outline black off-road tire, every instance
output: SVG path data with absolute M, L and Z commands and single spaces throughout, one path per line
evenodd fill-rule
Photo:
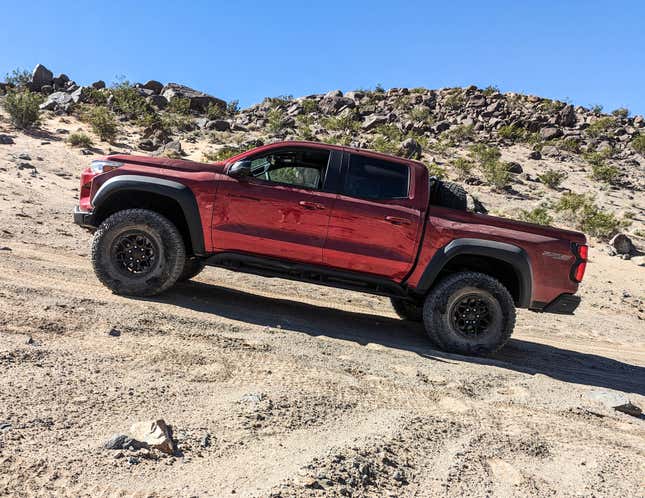
M 455 183 L 442 181 L 438 181 L 435 187 L 434 202 L 439 206 L 462 210 L 467 210 L 467 194 L 464 188 Z
M 461 272 L 449 276 L 435 286 L 426 298 L 423 310 L 423 320 L 426 331 L 433 343 L 448 352 L 480 356 L 492 354 L 504 346 L 511 336 L 515 323 L 516 313 L 513 299 L 506 287 L 493 277 L 482 273 L 472 272 Z M 479 309 L 488 310 L 480 314 Z M 465 315 L 469 320 L 464 320 Z
M 91 251 L 91 258 L 96 276 L 103 284 L 117 294 L 135 296 L 150 296 L 158 294 L 174 285 L 184 269 L 185 257 L 185 249 L 182 237 L 173 223 L 159 213 L 144 209 L 128 209 L 115 213 L 104 220 L 94 234 Z M 139 275 L 128 270 L 118 258 L 123 256 L 123 247 L 121 241 L 138 236 L 143 236 L 154 255 L 146 270 Z
M 392 297 L 391 300 L 392 306 L 399 317 L 405 320 L 419 322 L 423 322 L 423 304 L 418 305 L 411 301 L 405 299 Z
M 184 268 L 181 274 L 178 279 L 178 282 L 183 282 L 191 279 L 199 274 L 205 267 L 204 262 L 200 259 L 194 257 L 190 257 L 185 260 Z

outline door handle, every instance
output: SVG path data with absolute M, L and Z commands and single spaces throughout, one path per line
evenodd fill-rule
M 395 225 L 410 225 L 411 223 L 412 222 L 408 219 L 394 216 L 386 216 L 385 219 L 388 222 Z
M 325 206 L 319 203 L 312 202 L 308 201 L 301 201 L 300 200 L 299 205 L 305 208 L 305 209 L 314 210 L 316 209 L 321 210 L 325 209 Z

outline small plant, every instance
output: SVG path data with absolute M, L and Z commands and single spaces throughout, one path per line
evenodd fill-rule
M 208 106 L 206 111 L 206 115 L 209 120 L 213 120 L 220 119 L 226 117 L 227 110 L 223 105 L 211 102 Z
M 611 112 L 612 115 L 618 118 L 626 119 L 629 115 L 630 113 L 629 109 L 625 108 L 617 108 Z
M 606 160 L 610 158 L 614 155 L 614 150 L 611 148 L 606 148 L 600 151 L 588 152 L 584 154 L 584 157 L 587 162 L 593 166 L 597 166 L 604 165 Z
M 431 177 L 433 176 L 438 178 L 439 179 L 443 179 L 447 177 L 447 173 L 444 167 L 443 167 L 434 162 L 427 165 L 426 166 Z
M 483 89 L 483 91 L 481 91 L 485 94 L 483 95 L 490 96 L 496 93 L 499 93 L 499 89 L 497 86 L 493 85 L 490 85 Z
M 240 112 L 240 107 L 239 102 L 236 98 L 235 100 L 229 101 L 227 104 L 226 109 L 229 116 L 234 116 Z
M 488 162 L 496 161 L 502 156 L 500 151 L 497 147 L 481 144 L 476 144 L 470 147 L 469 152 L 471 157 L 481 165 L 483 165 Z
M 464 95 L 460 89 L 455 89 L 451 94 L 446 97 L 444 103 L 449 109 L 456 110 L 462 108 L 465 104 L 466 100 Z
M 604 240 L 608 239 L 616 233 L 620 229 L 625 227 L 629 224 L 623 220 L 619 220 L 616 216 L 611 213 L 602 211 L 593 201 L 593 199 L 582 194 L 569 193 L 565 193 L 555 206 L 556 211 L 560 212 L 567 216 L 575 225 L 579 230 Z
M 173 113 L 181 115 L 190 115 L 190 99 L 186 98 L 174 98 L 169 101 L 167 108 L 167 111 Z
M 293 95 L 278 95 L 280 96 L 273 97 L 269 97 L 264 100 L 268 101 L 272 106 L 278 106 L 290 104 L 293 100 Z
M 589 126 L 586 130 L 587 135 L 593 138 L 597 138 L 610 131 L 616 125 L 616 121 L 614 117 L 607 116 L 598 119 L 591 124 Z
M 552 169 L 548 169 L 543 173 L 537 176 L 543 184 L 544 183 L 547 187 L 554 189 L 560 185 L 562 181 L 568 175 L 564 172 L 562 172 Z
M 513 141 L 518 141 L 524 138 L 525 132 L 523 128 L 517 125 L 513 124 L 514 125 L 509 125 L 503 126 L 498 129 L 498 135 L 502 138 L 507 139 Z
M 609 183 L 615 183 L 620 175 L 620 171 L 616 166 L 607 164 L 603 162 L 599 164 L 592 164 L 592 178 L 596 180 L 603 181 Z
M 391 140 L 382 135 L 378 135 L 371 141 L 370 148 L 379 152 L 391 154 L 396 154 L 398 151 L 400 146 L 399 143 Z
M 593 104 L 595 105 L 591 105 L 591 112 L 597 115 L 601 114 L 603 110 L 603 106 L 598 104 Z
M 39 94 L 30 92 L 25 89 L 20 91 L 10 91 L 4 99 L 3 104 L 4 109 L 8 112 L 12 123 L 19 129 L 26 129 L 38 125 L 40 121 L 40 105 L 43 101 L 43 97 Z
M 67 140 L 69 144 L 75 147 L 79 147 L 88 148 L 92 146 L 92 142 L 91 138 L 87 135 L 83 133 L 71 133 Z
M 577 154 L 581 152 L 580 143 L 578 139 L 569 137 L 571 138 L 565 138 L 559 141 L 557 145 L 560 149 L 573 153 Z
M 270 132 L 276 134 L 282 131 L 285 126 L 286 117 L 283 111 L 276 107 L 268 111 L 267 116 L 267 127 Z
M 348 132 L 353 131 L 357 131 L 360 125 L 356 115 L 352 113 L 342 113 L 341 115 L 333 117 L 329 117 L 322 120 L 322 124 L 327 130 L 336 131 L 343 131 Z
M 548 206 L 544 203 L 539 206 L 531 210 L 520 210 L 519 219 L 523 221 L 540 225 L 549 225 L 553 222 L 553 218 L 550 214 L 548 210 Z
M 377 83 L 374 90 L 375 93 L 385 93 L 385 89 L 383 87 L 381 83 Z
M 496 190 L 501 190 L 507 187 L 510 183 L 511 175 L 510 175 L 508 163 L 497 160 L 490 161 L 482 165 L 482 169 L 483 175 L 487 183 L 491 185 Z
M 641 133 L 635 138 L 631 141 L 631 145 L 634 150 L 640 154 L 644 156 L 645 156 L 645 134 Z
M 454 145 L 459 144 L 465 141 L 472 139 L 474 135 L 474 129 L 473 125 L 459 125 L 449 129 L 442 133 L 442 139 L 446 140 Z
M 100 140 L 111 142 L 116 136 L 118 129 L 117 122 L 114 114 L 108 108 L 98 106 L 100 107 L 91 107 L 85 114 L 85 118 L 92 127 L 93 131 L 99 136 Z
M 431 113 L 429 108 L 425 106 L 415 106 L 410 110 L 409 115 L 412 120 L 418 122 L 429 123 L 431 120 Z
M 452 162 L 453 168 L 457 171 L 459 178 L 463 179 L 468 178 L 471 174 L 475 166 L 473 161 L 462 157 L 459 157 Z
M 304 113 L 309 114 L 316 112 L 317 112 L 318 108 L 317 102 L 315 99 L 311 99 L 307 98 L 302 101 L 302 108 Z
M 143 96 L 139 92 L 139 91 L 126 80 L 122 80 L 111 89 L 111 93 L 113 97 L 112 107 L 114 111 L 125 116 L 129 120 L 138 118 L 149 111 L 150 107 Z
M 25 69 L 15 68 L 11 73 L 7 73 L 5 79 L 8 84 L 19 88 L 23 88 L 27 86 L 31 80 L 31 73 Z

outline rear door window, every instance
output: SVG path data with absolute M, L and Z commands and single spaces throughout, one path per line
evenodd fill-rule
M 369 199 L 392 199 L 407 198 L 409 193 L 409 166 L 400 163 L 383 160 L 360 155 L 351 154 L 343 192 L 347 196 Z

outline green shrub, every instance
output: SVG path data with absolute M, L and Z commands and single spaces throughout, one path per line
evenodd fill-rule
M 229 101 L 226 106 L 227 112 L 229 116 L 234 116 L 240 112 L 240 109 L 239 102 L 236 98 L 235 100 Z
M 286 105 L 292 102 L 293 100 L 293 95 L 278 95 L 280 96 L 272 97 L 267 97 L 265 100 L 269 102 L 272 106 L 277 106 Z
M 207 151 L 203 153 L 203 157 L 204 161 L 212 162 L 221 161 L 225 160 L 244 151 L 239 147 L 229 146 L 225 146 L 216 151 Z
M 473 125 L 458 125 L 447 130 L 442 133 L 441 138 L 453 144 L 454 145 L 459 144 L 465 141 L 472 139 L 474 135 L 474 129 Z
M 443 179 L 447 177 L 447 173 L 444 167 L 441 166 L 433 162 L 427 165 L 426 166 L 428 170 L 430 176 L 432 176 L 436 177 L 440 179 Z
M 355 113 L 343 113 L 338 116 L 323 118 L 322 123 L 323 127 L 332 131 L 346 131 L 344 132 L 356 131 L 360 128 L 360 124 Z
M 174 98 L 169 101 L 168 105 L 166 110 L 169 112 L 181 115 L 190 115 L 190 99 L 186 98 Z
M 526 222 L 542 225 L 550 225 L 553 221 L 553 217 L 549 213 L 548 206 L 545 204 L 541 204 L 541 205 L 531 210 L 520 210 L 519 219 Z
M 25 129 L 39 124 L 40 120 L 40 105 L 43 101 L 43 97 L 39 94 L 30 92 L 26 90 L 14 91 L 13 90 L 8 92 L 3 102 L 3 107 L 9 114 L 11 122 L 19 129 Z
M 112 107 L 114 111 L 125 116 L 128 120 L 138 118 L 149 111 L 150 107 L 144 98 L 135 87 L 130 84 L 126 79 L 117 84 L 110 90 L 113 97 Z
M 89 87 L 84 90 L 83 95 L 86 103 L 89 103 L 97 105 L 107 105 L 108 97 L 108 93 L 103 90 Z
M 616 117 L 625 119 L 629 116 L 630 112 L 629 109 L 625 108 L 619 108 L 612 111 L 611 114 Z
M 550 188 L 556 188 L 560 185 L 562 181 L 568 175 L 564 172 L 562 172 L 552 169 L 548 169 L 543 173 L 538 175 L 539 180 Z
M 485 94 L 483 95 L 490 96 L 496 93 L 499 93 L 499 89 L 497 86 L 493 85 L 490 85 L 483 89 L 483 91 L 481 91 Z
M 302 108 L 304 113 L 309 114 L 316 112 L 317 112 L 318 108 L 317 102 L 315 99 L 311 99 L 307 98 L 302 101 Z
M 483 176 L 487 183 L 497 190 L 502 190 L 510 184 L 511 175 L 509 171 L 508 163 L 496 160 L 485 162 L 482 167 Z
M 370 148 L 379 152 L 387 153 L 392 154 L 396 154 L 400 147 L 400 143 L 397 141 L 393 141 L 389 139 L 382 135 L 378 135 L 370 142 Z
M 605 240 L 608 239 L 628 224 L 618 219 L 611 213 L 602 211 L 593 201 L 593 199 L 582 194 L 568 193 L 563 195 L 555 206 L 556 211 L 560 212 L 568 216 L 571 221 L 575 224 L 576 228 L 588 234 Z
M 593 166 L 600 166 L 605 164 L 605 161 L 613 156 L 614 152 L 613 148 L 607 148 L 600 151 L 586 152 L 583 157 L 586 161 Z
M 453 110 L 457 110 L 463 107 L 466 103 L 466 99 L 461 89 L 455 89 L 452 93 L 447 96 L 444 101 L 445 106 Z
M 645 134 L 641 133 L 635 138 L 631 141 L 631 145 L 634 150 L 644 156 L 645 156 Z
M 412 120 L 416 122 L 431 123 L 431 113 L 429 107 L 419 105 L 414 107 L 410 110 L 409 115 Z
M 595 138 L 599 137 L 605 134 L 609 131 L 616 126 L 616 121 L 614 117 L 607 116 L 598 119 L 589 125 L 589 127 L 585 130 L 588 136 Z
M 496 161 L 502 156 L 500 151 L 497 147 L 481 144 L 476 144 L 470 147 L 469 152 L 470 156 L 481 165 L 483 165 L 488 162 Z
M 498 134 L 501 138 L 506 139 L 513 141 L 518 141 L 524 138 L 525 132 L 523 128 L 519 126 L 514 124 L 515 125 L 509 125 L 503 126 L 498 129 Z
M 603 181 L 609 183 L 615 183 L 621 174 L 619 170 L 616 166 L 603 163 L 599 164 L 592 164 L 592 178 L 596 180 Z
M 19 88 L 23 88 L 27 86 L 31 80 L 31 73 L 24 69 L 17 68 L 12 70 L 12 72 L 6 74 L 5 81 L 9 84 Z
M 566 104 L 560 101 L 549 99 L 543 99 L 540 105 L 540 109 L 548 113 L 553 113 L 557 112 L 563 108 Z
M 222 105 L 215 103 L 211 102 L 208 106 L 206 111 L 206 115 L 209 120 L 213 120 L 220 119 L 226 117 L 227 112 L 226 108 Z
M 603 110 L 603 106 L 598 104 L 596 104 L 591 106 L 591 112 L 597 115 L 601 114 Z
M 285 122 L 286 118 L 283 111 L 276 107 L 268 111 L 267 116 L 267 129 L 272 133 L 278 133 L 282 131 L 285 126 Z
M 114 113 L 104 107 L 99 106 L 90 108 L 86 113 L 84 119 L 86 119 L 92 127 L 93 131 L 99 136 L 100 140 L 111 142 L 116 136 L 118 129 L 117 122 Z
M 73 133 L 68 137 L 67 141 L 71 146 L 79 147 L 88 148 L 92 146 L 92 142 L 91 138 L 87 135 L 83 133 Z
M 562 139 L 556 144 L 560 149 L 577 154 L 581 152 L 580 144 L 579 140 L 575 138 L 568 138 Z
M 461 157 L 459 157 L 452 162 L 453 167 L 457 172 L 459 177 L 463 179 L 469 177 L 472 172 L 474 168 L 474 162 L 468 159 Z

